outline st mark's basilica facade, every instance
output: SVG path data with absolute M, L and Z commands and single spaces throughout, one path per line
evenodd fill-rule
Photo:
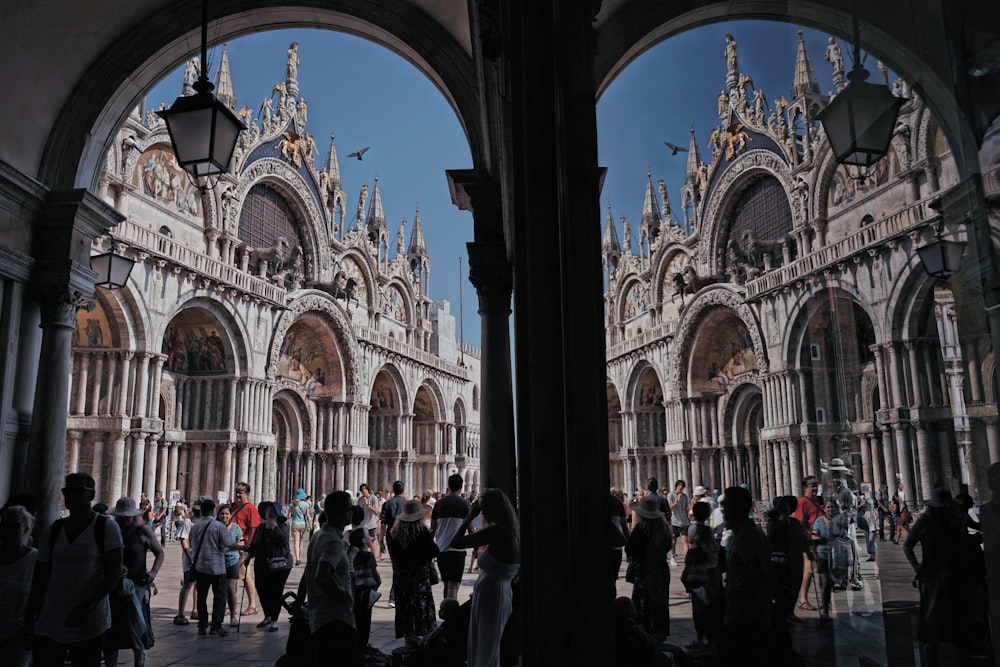
M 905 99 L 887 156 L 866 171 L 837 164 L 815 115 L 830 99 L 820 89 L 812 60 L 830 68 L 838 91 L 847 84 L 839 42 L 831 37 L 826 53 L 809 54 L 801 38 L 787 70 L 795 73 L 786 90 L 761 90 L 739 65 L 736 36 L 729 35 L 719 66 L 718 118 L 692 126 L 683 183 L 665 183 L 649 174 L 639 218 L 617 220 L 609 207 L 603 229 L 609 451 L 612 483 L 630 492 L 655 475 L 664 487 L 678 479 L 716 489 L 747 482 L 755 499 L 799 494 L 805 474 L 823 475 L 833 457 L 843 459 L 861 485 L 903 484 L 908 497 L 921 505 L 935 486 L 968 483 L 974 496 L 986 493 L 985 470 L 1000 458 L 994 376 L 996 372 L 980 292 L 964 284 L 961 271 L 945 280 L 929 277 L 915 250 L 933 240 L 939 228 L 946 240 L 966 241 L 966 223 L 948 209 L 963 196 L 951 150 L 935 117 L 906 79 L 892 81 L 881 62 L 876 77 Z M 996 161 L 996 127 L 981 150 L 987 165 Z
M 692 126 L 683 184 L 647 178 L 639 219 L 616 221 L 610 209 L 603 223 L 610 483 L 627 490 L 642 486 L 648 476 L 719 488 L 746 482 L 759 500 L 798 492 L 804 474 L 822 474 L 833 457 L 846 461 L 861 484 L 902 483 L 918 504 L 934 486 L 969 483 L 975 493 L 990 462 L 1000 459 L 992 352 L 976 290 L 956 289 L 961 273 L 942 281 L 928 276 L 915 252 L 940 230 L 945 237 L 964 241 L 962 220 L 943 214 L 960 185 L 950 149 L 935 118 L 907 81 L 884 78 L 904 103 L 887 157 L 865 172 L 836 164 L 815 115 L 829 100 L 820 89 L 811 59 L 829 61 L 838 89 L 847 82 L 836 39 L 825 54 L 809 54 L 800 39 L 787 91 L 762 91 L 740 67 L 735 36 L 721 61 L 717 120 Z M 186 496 L 223 491 L 246 479 L 264 496 L 288 497 L 294 488 L 386 488 L 399 478 L 412 490 L 443 489 L 447 475 L 459 471 L 473 489 L 479 485 L 479 352 L 457 341 L 450 307 L 427 294 L 430 259 L 418 213 L 392 230 L 384 214 L 377 179 L 350 198 L 340 177 L 335 143 L 320 157 L 293 70 L 274 87 L 273 105 L 238 110 L 250 127 L 241 138 L 230 174 L 206 191 L 195 186 L 175 163 L 165 126 L 153 110 L 138 108 L 129 116 L 106 160 L 99 195 L 125 217 L 113 237 L 138 259 L 128 287 L 100 292 L 91 309 L 77 312 L 65 469 L 91 471 L 105 497 L 176 489 Z M 226 53 L 215 77 L 221 99 L 234 103 Z M 191 95 L 196 63 L 190 63 L 183 93 Z
M 239 109 L 249 128 L 241 137 L 230 172 L 208 188 L 199 188 L 176 164 L 165 124 L 153 109 L 135 108 L 121 128 L 101 174 L 98 196 L 124 217 L 94 248 L 97 253 L 115 246 L 137 261 L 126 286 L 118 290 L 98 290 L 94 301 L 78 311 L 73 345 L 65 469 L 86 471 L 96 477 L 100 499 L 177 489 L 182 497 L 231 493 L 236 481 L 249 481 L 256 497 L 287 499 L 301 486 L 316 495 L 332 488 L 388 488 L 399 478 L 411 492 L 445 488 L 447 476 L 458 471 L 473 489 L 479 485 L 479 351 L 456 340 L 456 322 L 447 301 L 434 301 L 428 289 L 431 261 L 418 211 L 397 225 L 386 219 L 377 177 L 353 198 L 346 193 L 333 140 L 326 156 L 317 155 L 314 133 L 329 130 L 307 126 L 308 108 L 300 94 L 295 67 L 291 67 L 261 110 Z M 215 77 L 218 96 L 236 111 L 228 56 L 223 52 Z M 198 62 L 188 62 L 182 95 L 192 95 Z

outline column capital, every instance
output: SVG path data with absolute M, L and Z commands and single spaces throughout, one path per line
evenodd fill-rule
M 479 313 L 495 312 L 507 315 L 511 314 L 511 299 L 513 288 L 513 277 L 512 266 L 507 257 L 505 243 L 497 241 L 478 241 L 467 244 L 469 256 L 469 279 L 477 291 L 479 299 Z

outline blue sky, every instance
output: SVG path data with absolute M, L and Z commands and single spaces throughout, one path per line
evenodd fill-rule
M 321 158 L 317 164 L 324 164 L 333 129 L 350 213 L 354 211 L 362 184 L 373 185 L 376 171 L 392 239 L 402 219 L 408 220 L 407 240 L 418 204 L 431 260 L 430 297 L 449 300 L 457 320 L 460 311 L 459 260 L 461 256 L 464 339 L 478 347 L 480 334 L 475 291 L 465 278 L 468 268 L 465 244 L 473 239 L 471 214 L 457 209 L 451 202 L 444 170 L 472 167 L 471 157 L 457 117 L 438 90 L 411 64 L 383 47 L 354 36 L 329 31 L 298 29 L 266 32 L 237 39 L 227 45 L 238 108 L 246 103 L 256 114 L 276 83 L 284 79 L 288 44 L 299 41 L 299 94 L 309 105 L 307 132 L 316 136 Z M 726 77 L 725 33 L 737 38 L 740 69 L 765 91 L 769 103 L 781 95 L 789 96 L 798 40 L 797 25 L 745 20 L 700 28 L 664 41 L 637 58 L 613 81 L 597 104 L 599 163 L 609 169 L 601 199 L 601 217 L 593 222 L 598 234 L 610 202 L 615 221 L 625 215 L 634 229 L 640 216 L 647 171 L 666 182 L 677 220 L 686 154 L 672 155 L 662 141 L 688 146 L 692 121 L 703 159 L 710 157 L 707 134 L 718 121 L 715 106 Z M 823 92 L 832 91 L 831 66 L 823 58 L 828 36 L 809 30 L 803 32 Z M 148 105 L 171 104 L 181 90 L 182 69 L 168 75 L 148 95 Z M 349 152 L 370 146 L 362 162 L 346 157 Z M 210 50 L 211 77 L 222 47 L 218 46 Z M 849 44 L 840 42 L 847 69 L 851 64 Z M 866 64 L 876 81 L 879 73 L 870 58 Z

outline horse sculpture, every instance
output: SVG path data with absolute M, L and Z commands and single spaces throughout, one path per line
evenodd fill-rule
M 339 270 L 334 279 L 332 293 L 335 299 L 344 299 L 347 306 L 353 300 L 356 306 L 361 304 L 356 294 L 358 283 L 355 277 L 348 277 L 344 270 Z

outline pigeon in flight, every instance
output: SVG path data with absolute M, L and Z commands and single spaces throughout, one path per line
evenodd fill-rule
M 666 141 L 662 142 L 672 151 L 671 155 L 676 155 L 679 151 L 687 152 L 689 149 L 674 144 Z
M 364 153 L 368 151 L 370 147 L 365 147 L 355 152 L 352 152 L 347 155 L 348 158 L 356 158 L 362 162 Z

